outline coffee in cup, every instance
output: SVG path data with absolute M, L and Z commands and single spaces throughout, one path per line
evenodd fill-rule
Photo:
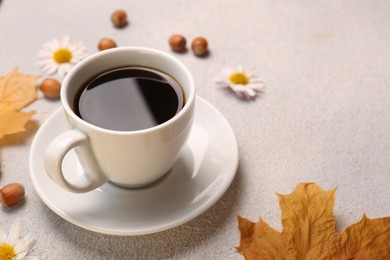
M 185 103 L 185 98 L 182 88 L 178 82 L 170 76 L 160 71 L 142 67 L 124 67 L 110 70 L 101 74 L 94 78 L 81 88 L 75 99 L 73 109 L 78 116 L 84 120 L 97 126 L 112 130 L 123 131 L 132 131 L 146 129 L 163 123 L 174 117 L 183 107 Z

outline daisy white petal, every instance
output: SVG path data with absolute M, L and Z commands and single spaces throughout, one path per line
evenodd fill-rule
M 250 76 L 252 85 L 254 84 L 263 85 L 263 82 L 258 78 L 254 75 L 252 76 Z
M 220 78 L 216 78 L 215 82 L 217 82 L 215 83 L 222 87 L 229 87 L 229 82 L 226 78 L 218 77 Z
M 242 65 L 239 65 L 237 68 L 237 72 L 242 73 L 244 73 L 244 69 Z
M 9 233 L 8 240 L 9 243 L 15 245 L 20 236 L 21 227 L 21 223 L 19 218 L 15 219 Z
M 55 64 L 51 61 L 46 64 L 42 64 L 40 67 L 41 70 L 48 74 L 54 74 L 57 70 L 58 69 L 56 64 Z
M 25 259 L 36 259 L 38 258 L 25 257 L 34 244 L 34 240 L 27 235 L 26 240 L 20 237 L 21 227 L 21 222 L 19 218 L 14 221 L 9 233 L 8 237 L 1 235 L 0 250 L 0 257 L 2 260 Z M 5 232 L 0 222 L 0 234 L 5 234 Z
M 42 50 L 38 53 L 38 61 L 41 61 L 43 59 L 52 59 L 52 53 L 46 52 Z
M 82 60 L 88 55 L 85 48 L 84 44 L 80 41 L 75 40 L 70 38 L 69 36 L 66 36 L 61 39 L 53 39 L 43 44 L 42 48 L 38 55 L 38 63 L 40 68 L 44 73 L 51 74 L 57 73 L 61 76 L 65 76 L 69 72 L 72 67 Z
M 26 236 L 25 236 L 24 240 L 26 244 L 27 251 L 31 250 L 35 245 L 36 244 L 36 240 L 31 237 L 32 236 L 28 235 Z
M 61 64 L 58 68 L 58 74 L 61 76 L 65 76 L 70 70 L 73 64 L 69 63 L 65 63 L 67 64 Z
M 234 72 L 234 69 L 230 68 L 224 68 L 226 69 L 222 69 L 223 76 L 226 76 L 227 77 Z
M 246 89 L 246 93 L 249 97 L 253 97 L 256 96 L 256 92 L 252 89 L 248 88 Z
M 0 244 L 3 243 L 5 243 L 7 240 L 7 235 L 5 231 L 1 222 L 0 223 Z
M 58 42 L 60 42 L 60 46 L 63 47 L 67 47 L 71 45 L 70 37 L 69 36 L 65 36 Z
M 27 254 L 26 245 L 25 241 L 22 239 L 21 239 L 15 244 L 14 245 L 14 250 L 15 254 L 19 255 L 24 256 Z
M 258 91 L 262 91 L 264 88 L 264 84 L 261 82 L 255 82 L 251 84 L 250 88 Z
M 253 99 L 257 96 L 257 94 L 261 92 L 264 87 L 262 81 L 249 70 L 245 70 L 243 66 L 240 65 L 235 68 L 226 68 L 222 69 L 221 74 L 217 77 L 215 81 L 218 86 L 230 89 L 240 98 Z
M 61 46 L 59 42 L 57 41 L 59 40 L 54 39 L 48 42 L 43 46 L 45 50 L 49 51 L 53 51 L 60 48 Z
M 80 59 L 76 57 L 72 57 L 72 58 L 69 62 L 69 64 L 73 64 L 74 65 L 81 61 L 83 59 Z
M 36 256 L 25 256 L 27 257 L 19 258 L 18 257 L 15 259 L 26 260 L 39 260 L 40 258 Z
M 40 65 L 40 67 L 43 67 L 47 65 L 48 64 L 55 64 L 55 63 L 51 57 L 50 58 L 44 57 L 41 58 L 43 59 L 38 60 L 38 65 Z

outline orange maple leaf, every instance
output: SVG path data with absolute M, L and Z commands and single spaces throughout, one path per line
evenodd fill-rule
M 4 137 L 5 135 L 17 133 L 25 130 L 24 126 L 26 123 L 35 113 L 34 111 L 28 112 L 20 112 L 18 111 L 37 99 L 36 82 L 39 77 L 20 73 L 15 69 L 2 77 L 0 79 L 0 138 Z
M 348 227 L 340 233 L 336 232 L 333 210 L 335 195 L 335 189 L 326 192 L 314 183 L 302 183 L 289 195 L 277 194 L 282 213 L 282 223 L 283 229 L 281 233 L 273 229 L 262 219 L 255 223 L 238 216 L 239 229 L 241 233 L 240 245 L 236 248 L 244 255 L 246 259 L 390 259 L 390 217 L 370 219 L 364 215 L 360 221 Z
M 4 110 L 0 109 L 0 139 L 6 135 L 11 134 L 17 133 L 25 130 L 24 124 L 25 125 L 27 121 L 28 122 L 35 113 L 36 112 L 32 111 L 24 113 L 11 110 Z
M 39 76 L 33 76 L 25 74 L 19 73 L 17 69 L 15 69 L 2 77 L 0 79 L 0 109 L 11 109 L 17 111 L 23 108 L 32 102 L 37 99 L 36 86 L 36 82 Z

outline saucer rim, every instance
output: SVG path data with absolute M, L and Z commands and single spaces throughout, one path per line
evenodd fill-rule
M 68 222 L 86 230 L 104 234 L 120 236 L 130 236 L 151 234 L 167 230 L 181 225 L 194 219 L 202 214 L 216 203 L 226 192 L 230 186 L 237 172 L 239 163 L 239 155 L 237 139 L 231 126 L 223 114 L 207 101 L 203 98 L 196 96 L 195 111 L 198 104 L 203 103 L 208 109 L 213 111 L 223 122 L 225 126 L 224 131 L 229 131 L 232 139 L 229 141 L 235 146 L 231 149 L 236 153 L 231 158 L 235 160 L 232 164 L 231 173 L 226 175 L 226 179 L 223 186 L 218 189 L 209 200 L 199 207 L 190 211 L 184 216 L 168 223 L 162 223 L 162 225 L 153 225 L 148 228 L 136 229 L 131 229 L 119 230 L 95 225 L 89 225 L 85 221 L 81 221 L 62 210 L 53 201 L 49 199 L 40 186 L 38 179 L 39 178 L 34 176 L 35 169 L 38 162 L 34 162 L 34 151 L 38 149 L 37 146 L 42 138 L 42 133 L 48 126 L 53 119 L 59 116 L 63 111 L 62 107 L 60 107 L 53 112 L 45 121 L 38 130 L 31 145 L 29 156 L 29 169 L 34 189 L 40 198 L 49 209 Z M 194 124 L 196 124 L 196 117 L 194 117 Z

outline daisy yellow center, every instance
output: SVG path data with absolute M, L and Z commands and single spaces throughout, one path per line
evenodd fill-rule
M 67 48 L 61 48 L 57 50 L 56 50 L 53 55 L 53 60 L 54 58 L 55 62 L 59 64 L 66 63 L 70 62 L 70 61 L 72 58 L 72 52 Z
M 5 260 L 12 260 L 12 259 L 15 255 L 14 247 L 12 245 L 5 243 L 4 243 L 0 245 L 0 259 Z
M 246 74 L 239 72 L 238 72 L 230 75 L 229 79 L 232 83 L 236 85 L 238 84 L 243 85 L 247 85 L 249 82 L 249 78 Z

